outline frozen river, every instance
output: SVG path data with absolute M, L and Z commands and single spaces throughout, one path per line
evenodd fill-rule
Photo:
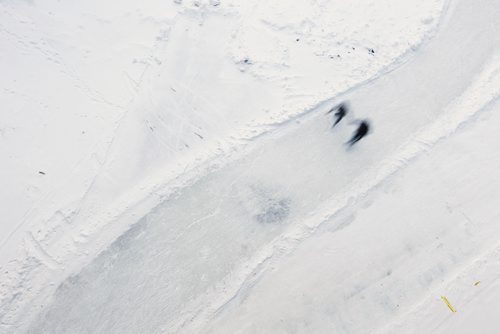
M 203 328 L 218 333 L 234 333 L 238 327 L 230 322 L 237 319 L 246 324 L 252 321 L 241 314 L 266 306 L 272 309 L 274 301 L 268 293 L 281 286 L 272 283 L 272 268 L 286 263 L 287 256 L 326 230 L 321 224 L 336 231 L 352 225 L 354 221 L 339 214 L 369 192 L 375 192 L 396 171 L 406 166 L 404 144 L 412 142 L 418 132 L 435 122 L 454 100 L 463 95 L 494 53 L 500 51 L 500 37 L 497 24 L 500 20 L 500 7 L 495 0 L 474 1 L 461 0 L 452 3 L 436 36 L 401 67 L 372 82 L 344 94 L 357 118 L 370 118 L 374 126 L 374 132 L 349 151 L 343 144 L 354 130 L 347 119 L 332 131 L 330 118 L 325 114 L 334 101 L 326 102 L 307 114 L 255 140 L 240 157 L 203 177 L 193 185 L 179 191 L 144 217 L 80 272 L 65 281 L 31 326 L 31 333 L 125 333 L 196 332 Z M 406 241 L 384 249 L 373 248 L 373 258 L 364 255 L 361 262 L 349 265 L 349 248 L 372 247 L 369 234 L 345 234 L 339 259 L 328 262 L 343 266 L 341 277 L 330 273 L 333 287 L 355 292 L 375 279 L 370 275 L 362 275 L 362 268 L 373 263 L 390 263 L 394 271 L 404 266 L 396 250 L 412 244 L 420 244 L 424 237 L 418 227 L 413 236 L 402 232 Z M 261 327 L 241 326 L 242 332 L 308 332 L 308 326 L 296 324 L 302 321 L 321 322 L 322 318 L 286 312 L 288 294 L 278 294 L 277 311 L 287 324 L 280 327 L 278 317 L 264 322 Z M 335 323 L 328 328 L 347 333 L 363 332 L 371 325 L 381 326 L 381 318 L 367 317 L 357 323 L 353 320 L 357 306 L 349 299 L 337 295 L 323 302 L 335 302 Z M 291 261 L 289 266 L 298 266 L 298 273 L 288 267 L 289 283 L 280 276 L 274 281 L 292 285 L 303 279 L 307 261 L 303 258 L 297 263 Z M 377 304 L 387 320 L 398 311 L 392 300 Z M 254 285 L 256 293 L 266 304 L 253 302 L 251 297 Z M 438 138 L 441 128 L 435 126 L 433 130 Z M 354 229 L 363 231 L 363 226 L 358 223 Z M 379 312 L 373 304 L 369 310 Z M 335 279 L 342 280 L 342 285 L 336 284 Z M 353 280 L 357 276 L 367 280 Z M 242 308 L 248 298 L 250 304 Z M 311 326 L 316 332 L 322 328 Z M 253 319 L 266 319 L 261 315 Z

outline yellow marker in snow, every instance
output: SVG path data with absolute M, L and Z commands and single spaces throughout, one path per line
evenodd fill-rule
M 442 299 L 448 307 L 453 313 L 456 313 L 457 312 L 455 308 L 451 305 L 447 298 L 443 296 L 441 296 Z
M 474 283 L 474 286 L 478 286 L 480 283 L 480 281 L 478 281 Z

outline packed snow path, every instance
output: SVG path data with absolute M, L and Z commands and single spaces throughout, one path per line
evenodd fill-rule
M 348 118 L 332 131 L 331 119 L 324 114 L 334 103 L 329 100 L 309 113 L 255 140 L 239 158 L 206 175 L 193 185 L 178 192 L 142 219 L 78 274 L 65 281 L 31 327 L 32 333 L 118 333 L 197 332 L 203 330 L 232 333 L 239 329 L 245 332 L 317 332 L 321 331 L 353 333 L 379 328 L 400 311 L 396 300 L 409 307 L 413 299 L 422 297 L 419 293 L 391 294 L 390 300 L 372 300 L 365 309 L 358 292 L 373 288 L 380 281 L 371 274 L 363 274 L 363 266 L 391 264 L 391 272 L 423 269 L 405 267 L 405 262 L 412 258 L 412 246 L 426 244 L 422 231 L 441 231 L 444 227 L 418 225 L 413 235 L 405 234 L 405 241 L 374 251 L 370 259 L 371 239 L 378 221 L 371 221 L 369 228 L 341 215 L 342 211 L 381 184 L 420 152 L 432 145 L 432 141 L 416 150 L 407 149 L 427 127 L 436 140 L 447 133 L 446 125 L 430 127 L 454 100 L 465 94 L 500 46 L 497 24 L 500 20 L 500 7 L 496 0 L 461 0 L 453 4 L 436 37 L 402 67 L 375 81 L 344 95 L 357 117 L 370 117 L 375 131 L 349 151 L 343 144 L 352 133 Z M 302 279 L 314 285 L 314 280 L 305 279 L 305 261 L 298 252 L 322 233 L 350 230 L 340 242 L 343 246 L 334 265 L 342 266 L 342 271 L 328 270 L 331 286 L 321 284 L 323 291 L 342 289 L 346 294 L 325 293 L 325 303 L 334 302 L 330 310 L 333 315 L 327 322 L 325 313 L 309 314 L 306 310 L 319 310 L 302 303 L 294 310 L 287 307 L 290 295 L 277 293 L 279 301 L 272 297 L 273 290 L 265 287 L 278 288 L 277 282 L 315 291 L 311 286 L 299 284 Z M 287 256 L 296 249 L 300 266 L 292 261 L 288 266 L 289 283 L 280 276 L 273 281 L 272 267 L 286 264 Z M 262 307 L 277 308 L 274 317 L 257 314 L 253 324 L 248 315 Z M 367 248 L 365 257 L 350 260 L 349 254 L 363 246 Z M 425 290 L 433 279 L 415 282 L 409 278 L 415 290 Z M 498 147 L 486 146 L 479 154 L 491 155 Z M 267 305 L 250 298 L 253 288 Z M 496 185 L 485 196 L 499 196 Z M 404 280 L 406 276 L 400 273 L 393 279 Z M 371 273 L 382 275 L 386 268 Z M 380 296 L 377 289 L 369 298 Z M 249 301 L 243 310 L 238 306 Z M 395 288 L 400 289 L 406 286 L 401 283 Z M 318 298 L 324 293 L 315 290 Z

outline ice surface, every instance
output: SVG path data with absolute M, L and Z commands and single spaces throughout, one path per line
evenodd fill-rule
M 483 325 L 478 318 L 480 311 L 456 298 L 456 292 L 451 291 L 447 294 L 459 310 L 457 315 L 452 314 L 439 298 L 447 291 L 438 287 L 454 275 L 461 266 L 474 260 L 490 247 L 498 243 L 500 211 L 495 204 L 500 194 L 500 182 L 496 179 L 485 178 L 480 175 L 494 175 L 500 167 L 500 143 L 494 130 L 500 122 L 500 103 L 497 102 L 480 115 L 474 125 L 469 124 L 453 137 L 437 145 L 427 154 L 419 158 L 376 191 L 324 223 L 316 233 L 301 244 L 290 256 L 274 262 L 256 283 L 237 294 L 237 301 L 223 306 L 209 324 L 207 333 L 264 333 L 371 333 L 412 309 L 416 302 L 430 295 L 442 318 L 420 319 L 421 323 L 396 329 L 392 333 L 450 333 L 448 327 L 459 328 L 457 321 L 471 328 L 499 328 L 499 320 L 488 316 L 489 322 Z M 490 304 L 481 307 L 487 317 L 495 307 L 494 295 L 499 292 L 493 289 L 475 297 Z M 476 279 L 494 280 L 499 278 L 483 274 Z M 439 328 L 441 320 L 450 314 L 450 320 Z M 474 289 L 474 281 L 469 279 L 467 289 Z M 483 144 L 478 147 L 478 137 Z
M 74 3 L 46 0 L 42 1 L 0 1 L 0 94 L 3 108 L 0 114 L 0 150 L 3 172 L 0 182 L 0 296 L 0 330 L 15 328 L 26 320 L 19 320 L 37 312 L 59 283 L 93 259 L 183 181 L 200 178 L 211 158 L 227 156 L 236 147 L 350 88 L 383 73 L 405 61 L 437 28 L 445 0 L 428 0 L 410 3 L 397 3 L 392 0 L 370 0 L 342 1 L 290 0 L 285 3 L 264 1 L 152 0 L 146 3 L 124 0 L 117 5 L 96 0 Z M 286 212 L 287 201 L 268 202 L 269 213 L 257 213 L 263 221 L 274 220 Z
M 404 143 L 412 142 L 416 133 L 435 121 L 477 78 L 500 45 L 500 37 L 495 26 L 500 14 L 494 0 L 477 5 L 474 1 L 462 0 L 456 4 L 438 35 L 408 64 L 370 84 L 346 94 L 357 117 L 370 117 L 375 131 L 349 151 L 343 144 L 353 130 L 346 119 L 332 131 L 330 117 L 324 114 L 332 105 L 327 103 L 277 130 L 258 138 L 238 159 L 205 176 L 193 185 L 177 192 L 147 215 L 80 272 L 65 281 L 31 327 L 33 333 L 80 333 L 194 332 L 205 330 L 216 333 L 251 332 L 316 332 L 363 333 L 378 328 L 409 308 L 459 264 L 474 256 L 482 242 L 489 244 L 495 240 L 497 212 L 491 211 L 480 225 L 474 225 L 459 212 L 467 212 L 473 222 L 481 219 L 480 212 L 493 208 L 491 199 L 498 198 L 497 185 L 486 179 L 476 182 L 481 175 L 496 173 L 498 146 L 493 129 L 499 120 L 494 114 L 499 105 L 492 105 L 476 129 L 471 124 L 446 143 L 436 145 L 433 152 L 420 158 L 388 183 L 383 183 L 393 172 L 387 165 L 396 165 L 395 172 L 405 166 Z M 324 203 L 354 203 L 337 217 L 334 206 L 329 212 Z M 295 229 L 307 231 L 297 235 L 297 244 L 279 242 L 284 238 L 293 239 Z M 330 218 L 316 230 L 321 221 L 310 223 L 320 214 Z M 439 140 L 444 127 L 434 127 L 434 133 Z M 493 95 L 479 102 L 486 103 L 499 92 L 494 84 Z M 364 202 L 359 198 L 367 191 L 371 191 Z M 467 195 L 472 193 L 479 195 L 475 201 Z M 481 140 L 484 149 L 475 149 Z M 458 249 L 466 240 L 472 243 Z
M 4 171 L 0 193 L 0 333 L 155 333 L 314 332 L 364 333 L 495 332 L 500 263 L 498 240 L 498 124 L 500 73 L 498 21 L 500 17 L 498 1 L 451 0 L 436 37 L 413 55 L 416 46 L 437 24 L 443 1 L 406 2 L 359 0 L 354 2 L 298 0 L 284 6 L 278 1 L 149 1 L 146 5 L 124 0 L 119 6 L 89 1 L 70 5 L 49 1 L 0 2 L 1 94 L 4 110 L 0 115 L 0 149 Z M 353 134 L 352 118 L 371 118 L 374 131 L 350 150 L 342 144 Z M 329 107 L 346 98 L 354 113 L 332 131 Z M 403 67 L 337 97 L 339 92 L 407 60 Z M 189 180 L 194 173 L 194 183 L 172 183 L 176 190 L 164 199 L 165 184 L 180 175 Z M 459 313 L 452 315 L 439 297 L 446 294 Z M 214 155 L 222 157 L 208 168 L 203 168 Z

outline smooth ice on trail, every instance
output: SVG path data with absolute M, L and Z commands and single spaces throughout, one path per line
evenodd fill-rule
M 30 333 L 367 333 L 401 333 L 462 332 L 477 318 L 477 300 L 482 294 L 498 295 L 499 277 L 494 275 L 500 267 L 500 211 L 497 207 L 500 189 L 498 174 L 500 167 L 500 142 L 496 133 L 500 120 L 500 35 L 497 24 L 500 20 L 499 0 L 452 0 L 435 36 L 398 68 L 330 100 L 256 138 L 190 185 L 176 191 L 130 228 L 86 266 L 60 284 L 26 331 Z M 350 114 L 332 129 L 332 117 L 326 113 L 341 101 L 347 101 L 356 118 L 369 118 L 374 126 L 371 134 L 348 150 L 343 144 L 354 133 Z M 445 293 L 452 292 L 462 326 L 457 325 L 439 299 Z M 500 325 L 492 314 L 483 325 L 484 333 Z M 481 275 L 482 285 L 471 286 L 463 279 L 479 280 L 473 275 Z M 487 299 L 494 308 L 499 302 Z

